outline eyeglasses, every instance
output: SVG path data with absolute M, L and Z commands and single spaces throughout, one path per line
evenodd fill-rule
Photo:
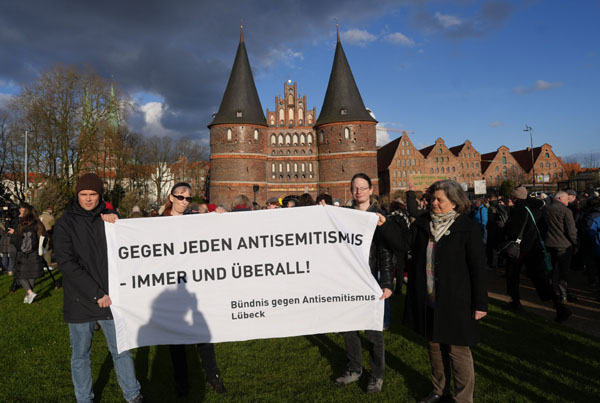
M 355 193 L 362 192 L 360 193 L 368 191 L 371 188 L 367 187 L 360 187 L 362 188 L 356 187 L 358 188 L 354 188 L 353 191 Z
M 192 197 L 185 197 L 181 195 L 175 195 L 171 194 L 171 196 L 175 197 L 177 200 L 181 201 L 186 200 L 188 203 L 192 201 Z

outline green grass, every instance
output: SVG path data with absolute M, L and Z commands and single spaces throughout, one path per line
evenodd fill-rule
M 401 326 L 402 298 L 392 297 L 392 329 L 385 333 L 387 370 L 383 392 L 377 396 L 365 395 L 366 380 L 343 388 L 333 386 L 333 379 L 344 370 L 345 358 L 342 336 L 334 334 L 217 344 L 216 348 L 219 365 L 228 393 L 224 396 L 217 395 L 206 384 L 199 360 L 193 348 L 188 347 L 191 388 L 190 398 L 178 401 L 333 402 L 356 402 L 371 401 L 408 402 L 430 392 L 428 355 L 422 338 Z M 475 402 L 595 402 L 600 398 L 600 340 L 577 332 L 526 313 L 505 312 L 492 302 L 489 315 L 482 321 L 482 343 L 473 349 L 476 375 Z M 62 289 L 55 290 L 49 276 L 38 281 L 36 291 L 39 295 L 32 305 L 23 304 L 24 290 L 9 294 L 8 288 L 12 279 L 2 274 L 0 281 L 0 402 L 59 402 L 74 401 L 70 370 L 70 350 L 67 325 L 62 320 Z M 133 352 L 138 376 L 148 402 L 175 401 L 169 352 L 165 346 L 139 348 Z M 94 338 L 92 360 L 96 401 L 109 402 L 123 401 L 102 333 L 98 332 Z M 369 357 L 365 351 L 365 366 Z

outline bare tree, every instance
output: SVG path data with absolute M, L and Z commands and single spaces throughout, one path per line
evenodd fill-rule
M 169 182 L 173 176 L 169 165 L 174 161 L 174 148 L 172 138 L 167 136 L 155 136 L 147 139 L 147 158 L 145 162 L 150 166 L 152 171 L 151 176 L 151 180 L 155 187 L 158 205 L 163 204 L 163 197 L 166 196 L 165 184 Z

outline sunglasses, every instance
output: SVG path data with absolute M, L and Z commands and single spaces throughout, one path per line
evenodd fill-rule
M 192 197 L 185 197 L 181 195 L 175 195 L 171 194 L 171 196 L 175 197 L 175 198 L 180 201 L 187 200 L 185 201 L 190 202 L 192 201 Z

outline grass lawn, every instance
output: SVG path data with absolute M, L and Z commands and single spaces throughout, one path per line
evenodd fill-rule
M 403 298 L 392 297 L 392 328 L 385 333 L 387 370 L 383 392 L 376 396 L 365 395 L 366 380 L 343 388 L 335 387 L 332 380 L 344 370 L 345 356 L 342 336 L 331 334 L 220 344 L 216 345 L 217 357 L 228 394 L 217 396 L 207 384 L 194 348 L 188 347 L 191 387 L 189 399 L 175 399 L 169 351 L 165 346 L 146 347 L 133 351 L 137 375 L 147 402 L 185 401 L 320 402 L 409 402 L 430 392 L 428 355 L 422 338 L 401 326 Z M 600 340 L 577 332 L 526 313 L 504 312 L 492 299 L 489 314 L 482 322 L 482 342 L 473 349 L 476 377 L 475 402 L 600 402 Z M 75 400 L 71 380 L 68 328 L 62 319 L 62 289 L 55 290 L 49 275 L 39 280 L 36 289 L 38 296 L 32 305 L 23 304 L 24 291 L 20 289 L 12 295 L 7 292 L 13 278 L 3 274 L 0 278 L 0 402 L 66 402 Z M 123 401 L 102 332 L 97 332 L 92 349 L 92 363 L 96 401 L 109 402 Z M 365 353 L 365 366 L 369 356 Z

